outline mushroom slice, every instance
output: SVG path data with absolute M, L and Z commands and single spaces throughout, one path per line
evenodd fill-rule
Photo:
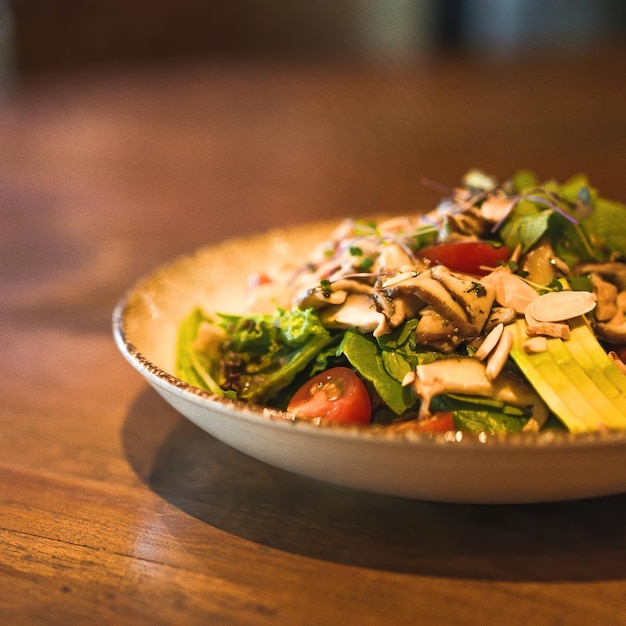
M 405 279 L 398 282 L 392 279 L 393 285 L 399 292 L 412 294 L 417 296 L 440 314 L 442 318 L 449 321 L 460 334 L 467 336 L 474 333 L 474 328 L 468 318 L 468 314 L 441 282 L 432 278 L 431 270 L 415 275 L 411 274 Z M 382 287 L 386 287 L 392 281 L 387 281 Z
M 487 234 L 489 225 L 478 208 L 474 207 L 457 214 L 452 213 L 447 216 L 447 224 L 449 229 L 465 237 L 472 238 L 481 237 Z
M 528 274 L 528 279 L 535 284 L 542 285 L 548 285 L 557 275 L 558 268 L 555 260 L 556 258 L 551 245 L 547 240 L 543 240 L 525 255 L 521 268 Z
M 559 322 L 574 318 L 587 313 L 595 308 L 597 299 L 594 293 L 586 291 L 568 291 L 549 292 L 538 297 L 530 303 L 528 311 L 530 316 L 538 322 Z
M 626 343 L 626 291 L 622 291 L 617 298 L 617 312 L 613 318 L 607 322 L 596 323 L 595 330 L 598 336 L 602 339 L 610 343 L 617 344 L 621 344 Z
M 495 288 L 491 285 L 459 277 L 443 266 L 439 265 L 432 268 L 431 276 L 445 287 L 466 312 L 474 329 L 477 334 L 481 332 L 490 314 L 495 298 Z
M 626 263 L 614 261 L 603 263 L 592 263 L 582 264 L 575 267 L 575 274 L 580 275 L 595 272 L 616 285 L 619 291 L 626 291 Z
M 397 290 L 388 290 L 382 291 L 375 289 L 372 293 L 373 298 L 379 311 L 384 314 L 387 319 L 390 328 L 395 328 L 402 324 L 406 319 L 414 318 L 421 309 L 426 305 L 414 295 L 405 293 L 398 293 Z
M 433 309 L 429 307 L 422 311 L 415 333 L 416 342 L 420 345 L 430 346 L 446 353 L 454 351 L 460 344 L 462 340 L 454 326 Z
M 593 271 L 590 276 L 594 292 L 597 298 L 597 303 L 595 311 L 595 319 L 601 322 L 606 322 L 613 318 L 618 313 L 617 303 L 618 291 L 617 286 L 601 277 L 601 275 Z
M 332 282 L 331 286 L 332 290 L 340 291 L 344 291 L 348 293 L 352 293 L 371 294 L 373 290 L 372 286 L 359 280 L 352 278 L 340 278 Z
M 529 430 L 538 430 L 548 417 L 548 408 L 531 386 L 521 377 L 507 370 L 502 371 L 498 377 L 491 381 L 487 376 L 485 365 L 479 360 L 469 357 L 451 357 L 416 366 L 416 377 L 413 386 L 417 396 L 421 399 L 419 417 L 424 418 L 430 416 L 430 403 L 433 397 L 445 393 L 456 393 L 493 398 L 516 407 L 532 409 L 532 416 L 525 428 Z
M 401 246 L 396 243 L 388 243 L 380 247 L 380 253 L 373 268 L 373 272 L 381 272 L 385 270 L 397 270 L 402 267 L 414 265 L 414 259 Z
M 305 290 L 296 295 L 293 301 L 293 305 L 303 309 L 311 307 L 318 309 L 330 305 L 341 305 L 347 298 L 348 294 L 345 290 L 324 289 L 320 286 Z
M 506 307 L 493 306 L 488 319 L 482 332 L 489 332 L 499 324 L 507 325 L 513 323 L 516 318 L 516 313 L 514 309 Z
M 532 415 L 523 430 L 536 432 L 543 426 L 549 415 L 549 409 L 543 400 L 530 384 L 514 372 L 505 369 L 493 382 L 494 390 L 493 397 L 508 404 L 522 408 L 528 408 L 532 407 Z
M 459 393 L 478 396 L 489 396 L 493 388 L 492 382 L 487 379 L 485 372 L 485 366 L 477 359 L 466 357 L 451 357 L 416 366 L 416 378 L 413 384 L 417 396 L 422 400 L 419 412 L 419 417 L 426 417 L 430 415 L 430 401 L 436 396 L 445 393 Z
M 341 328 L 343 329 L 352 328 L 362 332 L 373 332 L 382 324 L 386 324 L 386 319 L 384 315 L 375 309 L 373 300 L 370 296 L 361 294 L 349 294 L 342 304 L 327 307 L 321 310 L 319 314 L 323 324 L 329 328 Z

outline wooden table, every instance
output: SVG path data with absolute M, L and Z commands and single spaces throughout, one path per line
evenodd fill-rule
M 151 268 L 197 246 L 274 226 L 332 216 L 430 209 L 439 195 L 423 185 L 423 177 L 451 185 L 470 167 L 480 167 L 503 178 L 521 167 L 561 179 L 584 170 L 605 195 L 626 201 L 626 53 L 611 48 L 583 58 L 538 59 L 512 65 L 430 58 L 411 68 L 258 66 L 204 64 L 140 68 L 37 80 L 3 97 L 0 109 L 0 622 L 4 624 L 626 624 L 626 495 L 586 501 L 515 506 L 473 506 L 417 502 L 353 492 L 291 475 L 246 457 L 206 435 L 165 404 L 121 358 L 111 339 L 110 314 L 122 291 Z

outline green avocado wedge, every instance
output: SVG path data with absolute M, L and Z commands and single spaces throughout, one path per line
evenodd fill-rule
M 599 343 L 584 316 L 570 321 L 571 333 L 570 339 L 548 338 L 546 351 L 537 353 L 527 353 L 524 348 L 527 325 L 525 319 L 518 319 L 511 327 L 514 338 L 510 356 L 559 420 L 572 432 L 587 432 L 608 429 L 626 429 L 626 376 L 615 365 Z

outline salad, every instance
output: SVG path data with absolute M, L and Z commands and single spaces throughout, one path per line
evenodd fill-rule
M 215 395 L 284 410 L 294 417 L 321 423 L 379 424 L 400 431 L 450 431 L 493 433 L 563 429 L 575 432 L 626 428 L 626 205 L 601 197 L 582 174 L 562 183 L 538 180 L 531 172 L 520 172 L 502 183 L 475 169 L 466 174 L 459 185 L 446 190 L 434 211 L 421 215 L 370 220 L 345 220 L 306 257 L 272 275 L 260 273 L 250 278 L 248 310 L 242 313 L 193 309 L 180 326 L 177 348 L 176 376 Z

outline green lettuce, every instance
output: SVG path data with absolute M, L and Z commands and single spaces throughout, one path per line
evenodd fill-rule
M 230 395 L 249 402 L 265 404 L 293 381 L 296 375 L 312 363 L 316 363 L 319 355 L 334 339 L 330 332 L 323 327 L 314 309 L 279 309 L 272 314 L 233 315 L 229 314 L 218 314 L 213 320 L 197 308 L 183 323 L 180 328 L 177 356 L 177 375 L 188 382 L 215 393 L 228 391 Z M 210 354 L 195 345 L 198 332 L 203 322 L 219 327 L 224 335 L 217 350 Z

